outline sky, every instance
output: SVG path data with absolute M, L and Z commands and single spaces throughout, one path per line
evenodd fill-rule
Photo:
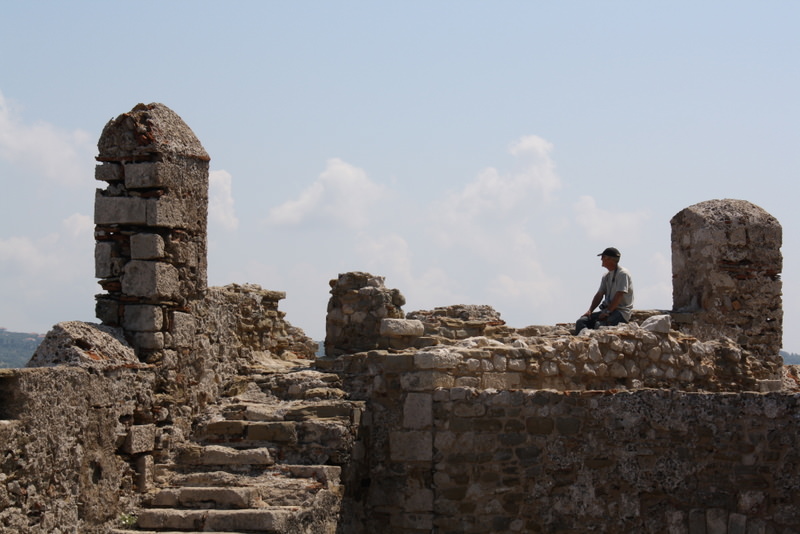
M 0 0 L 0 328 L 45 334 L 55 323 L 70 320 L 95 321 L 95 295 L 102 292 L 94 275 L 93 205 L 95 190 L 106 186 L 93 178 L 98 139 L 106 122 L 142 103 L 162 102 L 183 118 L 210 155 L 208 285 L 253 284 L 287 293 L 280 306 L 288 321 L 315 339 L 324 340 L 329 281 L 348 271 L 365 271 L 382 277 L 406 297 L 405 313 L 457 304 L 491 304 L 510 327 L 572 323 L 587 308 L 604 272 L 597 254 L 610 245 L 617 247 L 633 276 L 637 309 L 671 309 L 671 218 L 686 207 L 711 199 L 745 199 L 774 215 L 783 227 L 784 350 L 800 353 L 800 273 L 800 185 L 800 3 L 788 0 L 735 1 L 464 0 L 354 1 L 87 1 L 57 2 Z

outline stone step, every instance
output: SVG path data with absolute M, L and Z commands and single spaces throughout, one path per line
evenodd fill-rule
M 296 424 L 290 421 L 273 421 L 267 422 L 263 421 L 233 420 L 224 420 L 207 423 L 199 432 L 200 436 L 212 440 L 229 440 L 233 442 L 250 441 L 265 441 L 275 443 L 292 443 L 297 441 Z
M 255 486 L 277 480 L 312 479 L 326 487 L 332 487 L 340 485 L 341 467 L 330 465 L 305 465 L 278 464 L 267 470 L 260 470 L 255 473 L 242 474 L 221 470 L 182 472 L 177 472 L 169 466 L 160 466 L 159 476 L 171 487 L 192 486 Z
M 204 487 L 192 486 L 188 487 L 167 488 L 157 491 L 149 500 L 149 506 L 157 508 L 234 509 L 256 508 L 263 503 L 261 496 L 261 489 L 257 487 L 222 487 L 218 486 Z
M 184 465 L 195 466 L 236 466 L 241 467 L 270 466 L 275 463 L 268 449 L 263 447 L 259 448 L 238 448 L 220 445 L 203 445 L 195 444 L 182 447 L 177 454 L 177 462 Z
M 313 369 L 305 369 L 296 371 L 253 376 L 253 380 L 262 391 L 283 399 L 337 398 L 341 398 L 347 394 L 341 389 L 342 383 L 341 379 L 337 374 L 321 372 Z
M 232 402 L 223 408 L 222 413 L 225 420 L 270 421 L 294 420 L 312 417 L 317 418 L 353 418 L 353 411 L 359 411 L 363 409 L 364 402 L 333 398 L 321 398 L 310 400 L 297 400 L 269 402 Z
M 326 418 L 328 419 L 311 419 L 277 423 L 237 421 L 224 421 L 211 423 L 197 433 L 197 437 L 208 444 L 223 444 L 228 447 L 245 450 L 256 447 L 268 450 L 275 462 L 279 464 L 343 464 L 343 455 L 348 454 L 355 438 L 354 425 L 348 421 Z
M 357 416 L 354 412 L 360 412 L 360 406 L 351 401 L 323 401 L 318 403 L 302 405 L 287 410 L 283 419 L 290 421 L 302 421 L 312 419 L 341 419 L 350 422 Z
M 338 419 L 325 418 L 319 419 L 310 418 L 293 421 L 270 422 L 228 421 L 220 421 L 209 423 L 198 432 L 200 438 L 210 442 L 219 443 L 227 442 L 230 448 L 243 450 L 247 447 L 252 447 L 259 442 L 264 442 L 276 444 L 288 444 L 307 443 L 337 436 L 344 432 L 350 433 L 351 422 Z
M 285 507 L 253 508 L 242 510 L 187 510 L 171 508 L 145 509 L 140 511 L 136 525 L 140 529 L 161 531 L 165 529 L 182 531 L 205 532 L 216 532 L 245 531 L 275 534 L 289 531 L 289 527 L 304 510 L 296 505 Z
M 152 507 L 185 508 L 216 508 L 227 509 L 275 506 L 302 506 L 313 500 L 314 496 L 321 490 L 328 490 L 337 494 L 341 492 L 340 481 L 341 468 L 334 466 L 289 466 L 281 469 L 266 471 L 256 476 L 235 474 L 224 471 L 201 472 L 184 474 L 173 474 L 168 481 L 168 486 L 155 491 L 142 502 L 147 506 Z

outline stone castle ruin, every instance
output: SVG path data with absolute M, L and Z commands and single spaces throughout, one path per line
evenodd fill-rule
M 740 200 L 713 200 L 688 207 L 672 218 L 673 302 L 670 310 L 635 310 L 632 323 L 573 335 L 570 324 L 511 328 L 487 305 L 454 305 L 405 313 L 403 293 L 386 287 L 384 277 L 362 272 L 343 273 L 331 281 L 324 357 L 316 357 L 316 343 L 287 321 L 277 305 L 286 295 L 250 284 L 206 287 L 206 226 L 209 156 L 182 118 L 161 104 L 139 105 L 109 122 L 99 139 L 95 212 L 95 266 L 103 293 L 97 296 L 97 323 L 67 322 L 56 324 L 24 369 L 0 370 L 0 533 L 115 534 L 197 532 L 258 533 L 509 533 L 636 532 L 769 534 L 800 531 L 800 435 L 797 431 L 798 373 L 778 356 L 782 335 L 780 224 L 761 208 Z

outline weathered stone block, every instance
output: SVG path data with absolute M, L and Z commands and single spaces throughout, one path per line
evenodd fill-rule
M 554 430 L 555 426 L 554 420 L 549 417 L 544 417 L 534 416 L 536 417 L 531 417 L 526 420 L 526 427 L 527 431 L 533 434 L 544 435 L 550 434 Z
M 154 477 L 154 460 L 152 454 L 146 454 L 137 458 L 136 463 L 136 469 L 137 473 L 136 482 L 136 489 L 141 493 L 147 493 L 153 485 Z
M 206 435 L 219 436 L 224 436 L 234 438 L 242 438 L 247 427 L 246 423 L 243 421 L 230 421 L 224 420 L 212 422 L 206 425 L 205 432 Z
M 247 426 L 246 433 L 246 439 L 257 441 L 266 441 L 276 443 L 297 443 L 297 434 L 296 427 L 293 423 L 287 422 L 261 422 L 259 423 L 252 423 Z
M 176 348 L 181 347 L 188 348 L 194 346 L 197 329 L 196 321 L 193 315 L 177 311 L 172 313 L 170 333 L 172 337 L 172 346 Z
M 424 369 L 451 369 L 456 367 L 462 362 L 463 358 L 461 354 L 445 349 L 441 350 L 433 349 L 434 350 L 423 352 L 419 352 L 414 355 L 414 363 L 417 368 Z
M 123 449 L 127 454 L 137 454 L 152 451 L 155 445 L 156 427 L 154 424 L 149 424 L 145 425 L 134 425 L 129 429 Z
M 123 178 L 122 165 L 115 163 L 107 162 L 102 164 L 95 166 L 95 179 L 99 181 L 114 182 L 122 180 Z
M 403 415 L 403 427 L 411 429 L 420 429 L 429 427 L 432 423 L 432 396 L 428 394 L 412 392 L 408 394 L 404 402 Z
M 109 278 L 118 274 L 113 272 L 112 266 L 113 256 L 113 244 L 106 242 L 96 242 L 94 254 L 95 260 L 95 278 Z
M 138 260 L 146 260 L 163 258 L 165 253 L 165 246 L 163 238 L 160 235 L 152 233 L 138 233 L 131 236 L 130 242 L 131 254 L 131 259 Z
M 163 166 L 163 163 L 148 162 L 141 162 L 139 163 L 131 163 L 124 165 L 124 170 L 125 186 L 130 189 L 145 188 L 152 188 L 162 186 L 162 181 L 160 178 L 159 167 Z
M 413 431 L 407 432 L 390 432 L 389 436 L 390 456 L 391 460 L 399 462 L 408 461 L 432 461 L 433 457 L 433 436 L 431 432 Z
M 424 334 L 424 326 L 422 322 L 418 320 L 390 318 L 385 318 L 381 320 L 380 329 L 380 335 L 390 337 L 417 337 Z
M 169 228 L 189 228 L 187 213 L 191 213 L 191 206 L 179 199 L 172 199 L 163 197 L 159 199 L 147 199 L 146 222 L 149 226 Z
M 179 293 L 178 273 L 175 267 L 167 263 L 151 261 L 133 260 L 126 264 L 121 280 L 123 293 L 133 296 L 156 298 L 172 298 Z
M 509 372 L 493 372 L 489 373 L 485 373 L 482 378 L 482 388 L 491 388 L 500 390 L 511 389 L 519 387 L 521 380 L 521 376 L 519 373 Z
M 159 350 L 164 348 L 165 346 L 163 333 L 159 332 L 139 332 L 133 334 L 133 344 L 140 349 L 151 350 Z
M 434 494 L 432 490 L 428 489 L 415 489 L 407 496 L 406 501 L 405 510 L 412 513 L 425 512 L 432 512 L 434 509 Z
M 147 200 L 139 198 L 125 197 L 110 197 L 104 196 L 98 192 L 95 198 L 95 224 L 102 225 L 110 224 L 137 225 L 145 224 L 147 220 Z
M 477 377 L 459 377 L 455 379 L 455 386 L 460 387 L 465 387 L 476 388 L 480 387 L 480 379 Z
M 104 325 L 119 326 L 120 320 L 120 314 L 121 306 L 119 302 L 115 300 L 107 298 L 102 298 L 98 297 L 95 306 L 95 315 Z
M 142 332 L 156 332 L 161 330 L 163 326 L 163 313 L 161 307 L 150 305 L 126 305 L 124 309 L 123 327 L 127 330 Z
M 401 376 L 401 384 L 403 388 L 409 391 L 430 391 L 439 387 L 452 387 L 454 384 L 454 377 L 451 375 L 434 371 L 418 371 L 420 372 L 408 373 Z

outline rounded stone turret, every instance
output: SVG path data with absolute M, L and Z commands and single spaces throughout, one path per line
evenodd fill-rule
M 140 358 L 146 360 L 159 359 L 164 350 L 187 348 L 194 336 L 194 320 L 186 311 L 190 303 L 202 299 L 207 289 L 207 226 L 209 157 L 193 132 L 175 112 L 161 103 L 141 104 L 113 119 L 105 127 L 98 142 L 96 179 L 108 183 L 105 190 L 98 189 L 95 198 L 95 274 L 106 293 L 97 296 L 96 316 L 106 325 L 121 326 Z
M 779 352 L 782 346 L 782 286 L 780 275 L 782 268 L 782 230 L 778 220 L 758 206 L 746 201 L 726 199 L 702 202 L 684 209 L 672 218 L 673 316 L 681 330 L 703 339 L 727 337 L 776 367 L 777 373 L 782 362 Z

